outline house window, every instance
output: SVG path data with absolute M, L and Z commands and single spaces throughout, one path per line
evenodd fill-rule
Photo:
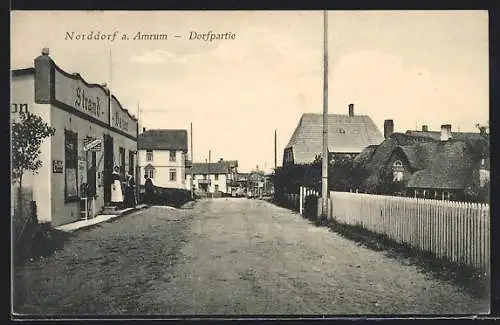
M 176 160 L 176 152 L 174 151 L 169 151 L 169 161 L 171 162 L 175 162 Z
M 399 182 L 403 181 L 403 170 L 404 170 L 402 162 L 399 160 L 395 160 L 392 167 L 393 171 L 393 182 Z
M 175 169 L 170 169 L 169 173 L 169 177 L 170 181 L 176 181 L 177 179 L 177 174 Z
M 67 130 L 65 132 L 65 201 L 67 202 L 74 201 L 78 200 L 78 184 L 77 180 L 78 162 L 78 134 Z
M 219 190 L 219 186 L 217 183 L 215 186 L 215 192 L 218 192 Z
M 149 168 L 145 169 L 145 177 L 148 178 L 153 179 L 154 177 L 154 169 L 152 168 Z
M 146 161 L 153 161 L 153 150 L 147 150 L 146 153 Z
M 207 178 L 207 174 L 203 174 L 203 179 L 206 180 Z
M 219 175 L 217 174 L 215 174 L 214 177 L 215 180 L 218 180 L 219 179 Z

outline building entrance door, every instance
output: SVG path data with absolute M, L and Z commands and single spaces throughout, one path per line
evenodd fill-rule
M 109 135 L 104 135 L 104 176 L 104 200 L 105 204 L 110 203 L 111 199 L 111 191 L 112 175 L 114 164 L 114 157 L 113 138 Z
M 87 188 L 89 197 L 94 197 L 96 194 L 96 168 L 97 160 L 96 153 L 97 152 L 93 151 L 89 153 L 86 154 L 89 155 L 88 160 L 90 157 L 90 161 L 88 161 L 87 176 L 87 183 L 88 187 Z
M 125 180 L 126 166 L 125 149 L 121 147 L 119 149 L 120 168 L 120 174 L 123 180 L 124 178 Z

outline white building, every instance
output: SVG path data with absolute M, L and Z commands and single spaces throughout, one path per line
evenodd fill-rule
M 123 175 L 127 170 L 135 176 L 138 126 L 136 119 L 125 110 L 115 97 L 110 95 L 109 91 L 101 85 L 87 83 L 79 74 L 70 74 L 59 68 L 49 56 L 48 49 L 44 49 L 41 55 L 34 60 L 34 68 L 12 70 L 11 95 L 11 121 L 18 120 L 21 109 L 38 115 L 50 126 L 56 129 L 56 134 L 42 143 L 40 158 L 43 164 L 38 173 L 34 175 L 26 171 L 23 177 L 23 187 L 32 191 L 34 200 L 37 204 L 38 218 L 40 222 L 48 222 L 55 226 L 76 221 L 82 218 L 82 210 L 89 210 L 87 217 L 96 216 L 111 200 L 111 174 L 114 166 L 118 164 Z M 90 149 L 85 146 L 91 142 L 98 145 Z M 86 183 L 89 195 L 83 191 Z M 13 183 L 13 191 L 19 185 Z M 81 206 L 86 202 L 86 209 Z
M 192 163 L 191 168 L 187 171 L 186 178 L 186 188 L 191 191 L 191 176 L 193 180 L 193 189 L 198 195 L 202 195 L 210 193 L 217 194 L 231 194 L 231 184 L 233 184 L 236 179 L 238 163 L 237 161 L 228 161 L 221 159 L 217 162 L 213 163 Z
M 145 130 L 138 136 L 138 152 L 139 166 L 141 178 L 141 185 L 144 185 L 146 177 L 151 178 L 155 186 L 166 188 L 186 189 L 186 178 L 185 178 L 187 146 L 187 130 L 152 129 L 147 131 Z

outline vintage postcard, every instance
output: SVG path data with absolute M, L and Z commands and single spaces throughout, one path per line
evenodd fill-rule
M 490 312 L 490 178 L 488 12 L 484 11 L 15 11 L 11 15 L 11 118 L 12 318 L 28 318 L 98 316 L 149 317 L 196 317 L 367 316 L 484 315 Z

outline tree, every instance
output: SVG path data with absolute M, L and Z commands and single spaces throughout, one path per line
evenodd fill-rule
M 31 171 L 35 175 L 42 166 L 42 161 L 38 158 L 41 153 L 40 147 L 44 139 L 53 136 L 56 130 L 44 122 L 42 118 L 35 114 L 28 112 L 20 112 L 20 120 L 12 123 L 11 134 L 12 170 L 12 178 L 19 183 L 19 210 L 21 218 L 23 217 L 22 213 L 22 197 L 21 193 L 23 176 L 26 171 Z

